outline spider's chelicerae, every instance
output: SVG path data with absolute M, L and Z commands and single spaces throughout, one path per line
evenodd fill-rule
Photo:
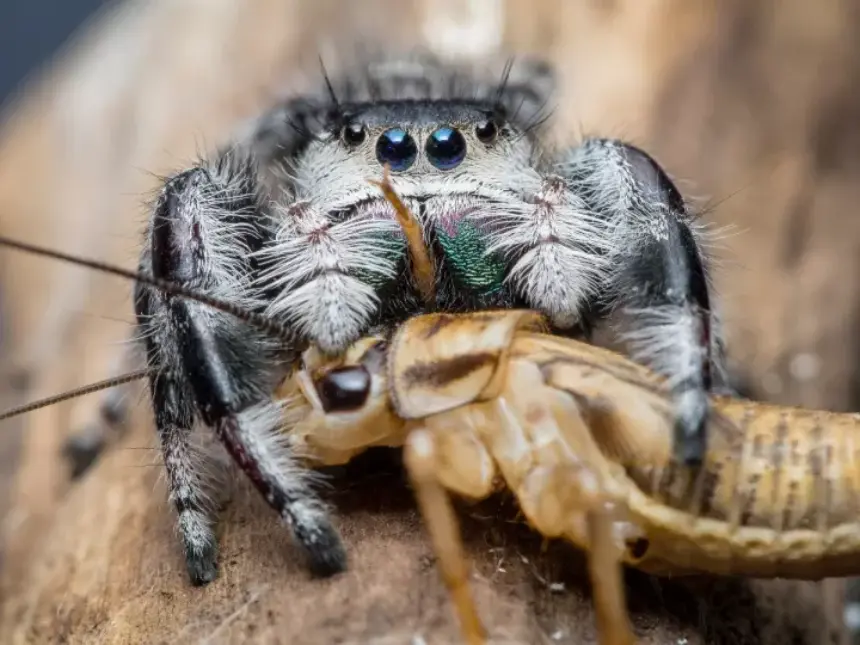
M 270 395 L 302 351 L 312 343 L 333 354 L 372 330 L 385 329 L 418 312 L 433 309 L 453 312 L 496 307 L 531 307 L 546 313 L 558 334 L 592 337 L 604 330 L 670 379 L 676 400 L 678 457 L 692 463 L 702 458 L 708 392 L 725 385 L 721 343 L 699 234 L 678 190 L 654 159 L 641 150 L 617 140 L 593 138 L 559 151 L 546 146 L 544 113 L 554 86 L 552 72 L 543 64 L 525 61 L 492 78 L 449 67 L 428 57 L 374 61 L 321 86 L 319 94 L 286 99 L 229 146 L 166 180 L 152 211 L 139 271 L 212 295 L 275 320 L 292 331 L 290 340 L 274 339 L 225 313 L 140 283 L 134 292 L 139 334 L 152 369 L 150 390 L 169 486 L 192 583 L 205 584 L 217 576 L 216 511 L 209 502 L 200 457 L 189 438 L 196 423 L 212 427 L 243 471 L 290 528 L 316 573 L 330 574 L 345 569 L 345 550 L 326 510 L 281 439 L 282 409 Z M 387 164 L 395 191 L 418 218 L 436 261 L 436 297 L 425 303 L 411 273 L 405 238 L 390 203 L 370 180 L 380 180 Z

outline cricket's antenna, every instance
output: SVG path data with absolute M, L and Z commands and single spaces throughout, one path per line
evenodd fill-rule
M 35 245 L 0 236 L 0 246 L 67 262 L 149 285 L 171 295 L 182 297 L 198 302 L 233 316 L 257 328 L 265 333 L 290 341 L 294 341 L 294 334 L 290 329 L 276 321 L 256 313 L 247 311 L 232 303 L 221 300 L 172 282 L 100 262 L 56 251 Z
M 389 203 L 394 207 L 398 222 L 403 230 L 406 239 L 414 275 L 421 295 L 427 304 L 431 304 L 435 298 L 435 265 L 429 250 L 425 244 L 420 224 L 412 213 L 399 197 L 390 181 L 390 173 L 389 164 L 384 165 L 383 181 L 368 180 L 373 184 L 380 187 Z
M 0 414 L 0 422 L 21 415 L 71 399 L 117 386 L 147 377 L 153 372 L 149 369 L 144 369 L 94 383 L 85 386 L 10 409 Z

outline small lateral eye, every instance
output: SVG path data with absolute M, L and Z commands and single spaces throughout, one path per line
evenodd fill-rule
M 483 144 L 490 144 L 494 142 L 498 135 L 498 125 L 492 120 L 487 120 L 477 125 L 475 131 L 478 138 Z
M 325 413 L 354 411 L 362 407 L 370 394 L 371 384 L 371 378 L 367 369 L 362 366 L 343 366 L 331 370 L 316 382 L 316 389 Z
M 366 138 L 366 131 L 363 125 L 357 124 L 347 124 L 342 131 L 342 140 L 348 145 L 352 147 L 360 145 Z

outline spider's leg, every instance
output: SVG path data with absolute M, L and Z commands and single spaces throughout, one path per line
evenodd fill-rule
M 708 393 L 724 380 L 722 343 L 714 315 L 705 257 L 681 195 L 662 168 L 646 153 L 630 145 L 612 140 L 592 139 L 568 153 L 562 164 L 564 174 L 572 191 L 583 197 L 593 213 L 604 222 L 604 236 L 613 241 L 606 281 L 591 310 L 602 310 L 622 319 L 621 338 L 631 345 L 632 355 L 668 376 L 675 400 L 675 445 L 678 458 L 689 465 L 701 462 L 706 448 L 706 421 L 708 414 Z
M 63 453 L 70 463 L 72 478 L 78 478 L 90 468 L 113 439 L 126 429 L 132 395 L 137 385 L 134 381 L 111 387 L 102 394 L 98 403 L 98 415 L 79 430 L 74 432 L 66 441 L 63 448 Z M 134 339 L 132 344 L 122 352 L 119 363 L 112 371 L 112 377 L 118 377 L 141 367 L 140 348 Z
M 150 376 L 150 395 L 165 468 L 169 497 L 177 512 L 177 528 L 184 550 L 186 565 L 192 584 L 201 585 L 209 583 L 217 577 L 218 565 L 217 559 L 218 547 L 214 528 L 217 519 L 210 488 L 212 482 L 207 476 L 204 457 L 192 444 L 192 433 L 195 422 L 194 398 L 187 382 L 182 377 L 182 363 L 177 354 L 165 348 L 176 348 L 176 338 L 169 321 L 169 312 L 164 304 L 154 301 L 155 294 L 140 286 L 136 291 L 135 303 L 140 321 L 140 330 L 144 333 L 149 362 L 159 369 Z
M 239 413 L 223 415 L 215 424 L 218 435 L 230 454 L 270 505 L 286 523 L 304 552 L 311 571 L 317 576 L 330 576 L 344 571 L 346 567 L 346 554 L 340 536 L 330 520 L 328 511 L 311 487 L 311 473 L 293 461 L 289 453 L 289 447 L 278 432 L 282 425 L 282 408 L 273 401 L 248 408 Z
M 214 428 L 230 454 L 269 503 L 287 523 L 308 556 L 313 572 L 329 574 L 345 568 L 345 552 L 326 512 L 309 485 L 309 472 L 296 463 L 287 444 L 281 440 L 282 411 L 271 395 L 298 350 L 286 341 L 268 338 L 238 319 L 190 300 L 174 297 L 139 283 L 135 301 L 141 336 L 146 344 L 149 362 L 155 373 L 151 378 L 152 399 L 172 498 L 179 514 L 179 527 L 192 580 L 199 584 L 212 580 L 217 569 L 213 505 L 208 503 L 197 455 L 189 441 L 195 417 Z M 252 253 L 265 241 L 264 215 L 258 210 L 254 168 L 250 161 L 226 154 L 209 163 L 181 173 L 167 181 L 156 205 L 148 234 L 149 244 L 141 261 L 142 271 L 229 300 L 247 311 L 262 307 L 253 289 Z

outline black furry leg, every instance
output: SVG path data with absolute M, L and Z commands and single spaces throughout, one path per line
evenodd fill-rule
M 200 480 L 194 480 L 193 456 L 187 438 L 195 417 L 214 429 L 226 449 L 275 511 L 285 520 L 310 560 L 310 569 L 319 574 L 337 573 L 345 568 L 345 551 L 326 511 L 309 484 L 309 471 L 296 462 L 280 431 L 283 425 L 281 410 L 270 396 L 296 353 L 290 342 L 265 336 L 238 319 L 195 302 L 139 286 L 136 303 L 141 334 L 148 341 L 150 365 L 159 369 L 151 387 L 172 496 L 180 514 L 179 529 L 185 544 L 189 571 L 194 583 L 204 583 L 214 578 L 216 567 L 215 541 L 207 522 L 214 516 L 205 514 Z M 211 165 L 186 171 L 167 181 L 153 213 L 150 230 L 150 251 L 141 262 L 145 273 L 149 263 L 155 276 L 206 292 L 212 291 L 252 312 L 254 303 L 243 299 L 253 288 L 252 255 L 268 234 L 255 201 L 255 173 L 250 163 L 222 157 Z
M 297 542 L 305 552 L 311 572 L 325 577 L 346 569 L 346 555 L 339 535 L 333 526 L 325 508 L 311 489 L 307 472 L 292 457 L 289 446 L 279 432 L 282 426 L 281 409 L 276 403 L 261 396 L 254 403 L 237 386 L 241 382 L 230 376 L 228 364 L 223 361 L 218 339 L 206 325 L 197 304 L 185 301 L 172 302 L 172 313 L 177 325 L 180 350 L 188 370 L 189 381 L 205 422 L 215 428 L 226 449 L 270 505 L 289 526 Z
M 72 479 L 77 479 L 87 472 L 109 445 L 125 431 L 129 413 L 129 397 L 136 384 L 133 382 L 116 385 L 103 393 L 98 406 L 98 416 L 81 429 L 74 432 L 64 443 L 63 454 L 69 463 Z M 113 376 L 118 377 L 139 367 L 137 347 L 131 347 L 124 352 L 120 366 L 113 371 Z
M 630 310 L 628 338 L 641 341 L 639 355 L 652 358 L 653 364 L 668 375 L 675 403 L 674 444 L 677 458 L 686 464 L 695 465 L 703 459 L 706 448 L 706 425 L 709 408 L 708 394 L 711 388 L 709 300 L 701 265 L 688 229 L 670 220 L 665 238 L 649 240 L 639 247 L 626 268 L 630 279 L 641 285 L 621 295 L 619 304 Z
M 275 421 L 280 410 L 275 404 L 250 409 L 236 416 L 228 416 L 220 420 L 216 425 L 219 437 L 227 449 L 271 507 L 275 509 L 291 530 L 296 541 L 304 549 L 311 572 L 322 577 L 334 575 L 345 570 L 347 557 L 339 535 L 333 526 L 325 509 L 305 488 L 305 484 L 293 473 L 283 472 L 283 467 L 279 468 L 276 453 L 270 452 L 270 446 L 278 444 L 262 440 L 261 433 L 268 432 L 264 424 L 257 426 L 266 416 L 274 416 Z
M 613 315 L 623 316 L 625 340 L 633 344 L 633 354 L 668 377 L 675 401 L 675 448 L 677 458 L 688 465 L 700 464 L 706 448 L 706 424 L 709 408 L 708 395 L 712 388 L 715 370 L 723 375 L 721 342 L 714 338 L 712 306 L 703 255 L 693 232 L 683 199 L 675 186 L 656 161 L 639 149 L 617 141 L 591 139 L 575 152 L 570 160 L 575 187 L 598 215 L 606 218 L 611 236 L 618 245 L 607 290 Z
M 153 320 L 166 320 L 167 307 L 160 295 L 138 285 L 135 299 L 139 322 L 145 338 L 149 364 L 164 367 L 150 377 L 150 392 L 167 481 L 169 497 L 177 513 L 177 528 L 183 547 L 187 569 L 192 585 L 204 585 L 214 580 L 218 573 L 218 549 L 214 528 L 217 518 L 209 488 L 203 459 L 191 442 L 195 416 L 193 395 L 184 383 L 176 378 L 180 365 L 171 349 L 173 338 L 165 334 L 165 329 L 153 325 Z
M 171 500 L 177 512 L 177 522 L 184 549 L 186 565 L 191 582 L 195 585 L 203 585 L 213 581 L 218 576 L 218 547 L 214 529 L 217 522 L 217 517 L 204 475 L 202 460 L 190 442 L 193 419 L 193 412 L 180 394 L 179 385 L 169 377 L 157 374 L 151 380 L 151 389 L 156 408 L 156 420 Z

